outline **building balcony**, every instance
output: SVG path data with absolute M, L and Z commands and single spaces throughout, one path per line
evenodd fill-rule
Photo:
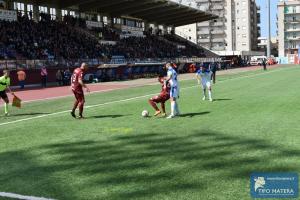
M 204 11 L 209 11 L 209 7 L 206 5 L 201 5 L 197 7 L 199 8 L 197 9 Z
M 215 22 L 211 25 L 214 26 L 224 26 L 224 23 L 222 22 Z
M 288 41 L 300 41 L 300 37 L 292 38 L 294 37 L 286 37 L 285 40 Z
M 300 12 L 296 11 L 297 12 L 286 12 L 283 14 L 288 15 L 295 15 L 300 14 Z
M 224 45 L 223 47 L 221 46 L 213 46 L 211 49 L 211 50 L 216 51 L 224 51 L 225 49 Z
M 286 30 L 284 31 L 286 32 L 300 32 L 300 29 L 288 29 Z
M 214 30 L 210 32 L 213 34 L 224 34 L 225 33 L 224 30 Z
M 208 30 L 200 30 L 199 29 L 198 34 L 202 35 L 206 34 L 210 34 L 210 31 Z
M 214 38 L 210 41 L 215 42 L 221 43 L 225 42 L 224 38 Z
M 296 23 L 300 23 L 300 20 L 284 20 L 284 23 L 293 23 L 291 24 Z
M 206 21 L 208 22 L 202 22 L 197 24 L 197 26 L 202 27 L 209 27 L 210 26 L 210 22 Z
M 215 5 L 211 7 L 211 10 L 224 10 L 224 7 L 220 5 Z
M 287 46 L 289 47 L 285 47 L 285 49 L 290 49 L 294 50 L 299 49 L 297 47 L 293 46 Z
M 198 39 L 198 42 L 201 43 L 210 43 L 210 39 Z
M 215 11 L 212 13 L 220 17 L 224 17 L 225 16 L 225 12 L 222 10 L 218 11 Z

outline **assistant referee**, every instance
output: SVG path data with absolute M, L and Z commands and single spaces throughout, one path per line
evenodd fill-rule
M 5 103 L 4 106 L 5 112 L 5 116 L 7 116 L 9 115 L 8 111 L 8 107 L 9 101 L 8 97 L 6 93 L 7 88 L 9 92 L 13 95 L 15 94 L 11 91 L 10 86 L 10 76 L 9 78 L 10 72 L 7 70 L 3 70 L 3 76 L 0 77 L 0 98 L 2 98 L 3 99 Z

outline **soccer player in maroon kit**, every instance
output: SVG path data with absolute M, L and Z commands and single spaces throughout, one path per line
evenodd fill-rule
M 151 98 L 150 100 L 149 98 L 149 104 L 154 108 L 156 112 L 155 112 L 154 116 L 157 116 L 162 113 L 163 116 L 166 116 L 165 106 L 165 102 L 169 100 L 170 98 L 170 86 L 169 84 L 164 82 L 164 77 L 159 75 L 158 80 L 162 85 L 162 89 L 159 95 Z M 162 111 L 161 112 L 157 106 L 158 102 L 159 104 L 160 102 Z
M 81 67 L 75 69 L 71 78 L 71 88 L 73 92 L 76 99 L 71 113 L 72 117 L 76 118 L 76 116 L 75 112 L 78 106 L 79 108 L 79 118 L 82 119 L 83 119 L 83 112 L 85 100 L 83 89 L 84 87 L 88 93 L 89 92 L 90 92 L 89 88 L 83 83 L 83 73 L 88 70 L 88 67 L 86 63 L 82 63 Z

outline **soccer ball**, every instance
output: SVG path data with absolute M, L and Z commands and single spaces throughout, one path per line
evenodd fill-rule
M 146 110 L 145 109 L 142 113 L 142 117 L 149 117 L 149 112 Z

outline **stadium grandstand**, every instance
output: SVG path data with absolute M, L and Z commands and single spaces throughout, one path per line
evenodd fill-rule
M 34 69 L 44 66 L 49 67 L 51 73 L 53 69 L 53 79 L 55 79 L 54 72 L 57 68 L 74 68 L 84 61 L 93 66 L 97 67 L 94 72 L 100 68 L 116 68 L 122 66 L 149 66 L 147 70 L 139 69 L 144 72 L 150 69 L 151 73 L 157 74 L 159 69 L 154 66 L 160 66 L 168 60 L 178 64 L 182 69 L 192 62 L 209 62 L 219 60 L 218 56 L 208 50 L 189 42 L 175 34 L 174 27 L 214 19 L 218 17 L 209 13 L 167 0 L 83 0 L 68 0 L 62 1 L 54 0 L 20 1 L 1 0 L 0 4 L 1 8 L 0 13 L 0 68 L 16 69 L 21 68 Z

